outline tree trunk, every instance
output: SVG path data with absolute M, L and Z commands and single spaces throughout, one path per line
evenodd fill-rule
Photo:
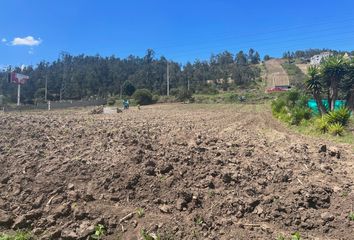
M 314 98 L 316 102 L 318 110 L 321 116 L 322 115 L 323 115 L 327 113 L 327 111 L 325 107 L 322 102 L 321 96 L 317 93 L 318 94 L 314 93 L 313 96 L 314 94 Z
M 335 78 L 334 77 L 331 81 L 330 90 L 330 99 L 329 106 L 331 111 L 333 111 L 335 107 L 335 103 L 338 97 L 338 89 L 337 82 Z
M 328 89 L 327 94 L 328 109 L 330 112 L 331 108 L 330 109 L 331 98 L 330 89 Z
M 347 107 L 352 110 L 354 111 L 354 89 L 352 89 L 349 94 L 349 97 L 347 99 Z

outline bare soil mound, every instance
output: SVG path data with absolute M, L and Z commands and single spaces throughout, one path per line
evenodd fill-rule
M 272 119 L 265 106 L 229 105 L 157 105 L 139 110 L 131 109 L 120 114 L 108 115 L 92 115 L 87 112 L 16 113 L 0 115 L 0 232 L 12 229 L 30 229 L 40 239 L 86 239 L 92 234 L 94 225 L 102 223 L 107 229 L 106 239 L 141 239 L 141 229 L 160 235 L 162 239 L 274 239 L 280 234 L 288 235 L 298 230 L 304 239 L 351 239 L 354 234 L 354 223 L 348 219 L 354 198 L 353 190 L 353 155 L 345 145 L 338 145 L 301 136 L 290 132 Z

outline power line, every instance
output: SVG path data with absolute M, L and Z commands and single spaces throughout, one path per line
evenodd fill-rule
M 318 29 L 317 31 L 316 27 L 323 25 L 327 25 L 330 24 L 347 22 L 351 24 L 354 24 L 354 20 L 353 16 L 348 18 L 343 18 L 339 20 L 333 20 L 309 24 L 300 25 L 296 25 L 291 27 L 284 28 L 284 27 L 277 29 L 275 27 L 275 30 L 267 31 L 259 33 L 254 33 L 233 35 L 223 34 L 217 34 L 216 38 L 211 39 L 209 38 L 208 37 L 209 41 L 215 41 L 219 42 L 223 40 L 230 40 L 244 38 L 254 36 L 259 36 L 272 34 L 277 33 L 284 33 L 293 31 L 299 29 L 309 29 L 310 33 L 319 32 L 321 32 L 333 29 L 334 30 L 336 30 L 341 29 L 335 26 L 325 29 Z M 199 41 L 200 42 L 190 42 L 186 44 L 178 44 L 166 45 L 162 47 L 157 48 L 161 50 L 167 49 L 173 47 L 185 47 L 190 46 L 192 47 L 196 45 L 199 47 L 204 43 Z M 139 51 L 143 51 L 147 49 L 141 50 L 135 49 Z M 346 29 L 352 26 L 349 26 L 344 29 Z M 225 35 L 229 37 L 224 37 Z M 311 29 L 308 28 L 313 28 Z

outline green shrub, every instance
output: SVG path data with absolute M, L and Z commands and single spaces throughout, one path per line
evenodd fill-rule
M 154 94 L 152 98 L 152 102 L 155 103 L 157 103 L 159 101 L 160 97 L 160 95 Z
M 179 101 L 184 101 L 191 100 L 192 98 L 192 91 L 189 90 L 185 88 L 181 88 L 183 89 L 179 89 L 178 93 L 176 97 Z
M 302 120 L 307 120 L 311 118 L 311 110 L 307 108 L 300 107 L 296 107 L 291 110 L 291 124 L 295 125 L 299 125 Z
M 134 85 L 129 81 L 125 81 L 122 86 L 122 91 L 123 95 L 130 96 L 132 96 L 134 93 L 136 89 Z
M 230 93 L 230 94 L 226 96 L 225 101 L 229 103 L 234 103 L 240 100 L 239 99 L 239 98 L 237 94 L 235 93 Z
M 272 109 L 273 113 L 273 114 L 280 113 L 281 113 L 284 108 L 285 108 L 286 104 L 286 103 L 282 98 L 278 98 L 274 100 L 273 100 L 271 104 Z
M 175 96 L 160 96 L 158 102 L 159 103 L 172 103 L 177 102 L 177 100 Z
M 300 98 L 300 92 L 299 92 L 295 90 L 291 90 L 293 91 L 288 91 L 286 95 L 286 100 L 288 104 L 288 105 L 293 106 L 295 106 L 295 104 Z
M 301 95 L 297 101 L 295 102 L 295 106 L 308 108 L 308 103 L 309 97 L 305 95 Z
M 330 112 L 326 115 L 327 121 L 328 123 L 332 124 L 336 123 L 340 123 L 342 126 L 346 126 L 348 124 L 351 113 L 349 109 L 345 107 L 342 107 L 338 109 Z
M 172 90 L 171 88 L 169 92 L 170 94 L 171 95 L 177 97 L 177 96 L 179 93 L 180 89 L 178 88 L 172 88 Z
M 107 100 L 107 104 L 110 106 L 114 105 L 116 101 L 116 98 L 114 97 L 109 97 Z
M 337 122 L 337 123 L 330 124 L 328 127 L 328 129 L 329 133 L 335 136 L 342 136 L 344 133 L 344 126 L 342 124 Z
M 139 89 L 135 91 L 132 97 L 136 102 L 138 104 L 143 105 L 147 105 L 152 103 L 152 95 L 150 91 L 146 89 Z
M 322 117 L 315 120 L 315 128 L 318 130 L 322 133 L 326 133 L 328 130 L 329 125 L 326 118 L 324 117 Z

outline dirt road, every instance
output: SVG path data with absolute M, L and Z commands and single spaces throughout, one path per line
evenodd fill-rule
M 105 239 L 141 239 L 141 229 L 160 235 L 161 239 L 274 239 L 281 234 L 289 237 L 292 232 L 299 231 L 303 239 L 351 239 L 354 234 L 354 224 L 348 217 L 354 200 L 353 185 L 353 160 L 349 147 L 307 137 L 291 132 L 273 119 L 265 105 L 156 105 L 138 110 L 133 108 L 120 114 L 102 115 L 91 115 L 84 111 L 0 114 L 0 232 L 12 229 L 31 229 L 39 239 L 86 239 L 93 231 L 93 226 L 101 222 L 108 231 Z
M 270 59 L 272 60 L 265 61 L 265 66 L 267 70 L 267 78 L 266 76 L 267 82 L 267 88 L 270 88 L 275 86 L 284 85 L 289 85 L 289 79 L 288 75 L 281 65 L 284 61 L 285 60 L 279 59 Z

